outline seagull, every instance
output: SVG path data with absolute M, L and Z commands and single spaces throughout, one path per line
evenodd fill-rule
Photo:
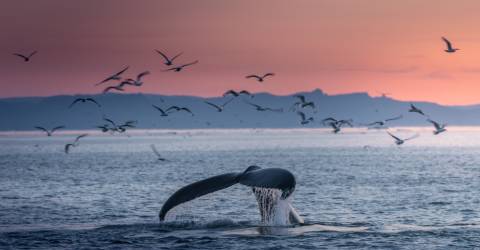
M 296 107 L 300 106 L 302 108 L 308 107 L 308 106 L 314 109 L 315 109 L 315 105 L 313 101 L 311 101 L 307 102 L 305 96 L 303 95 L 296 95 L 295 97 L 299 99 L 301 101 L 294 103 L 292 108 L 291 109 L 291 110 L 295 108 Z
M 126 71 L 128 70 L 129 66 L 126 67 L 120 71 L 115 74 L 112 75 L 108 77 L 99 83 L 95 84 L 95 86 L 97 86 L 104 83 L 109 81 L 112 80 L 120 80 L 121 78 L 120 76 Z
M 166 161 L 166 159 L 162 157 L 161 156 L 157 149 L 156 149 L 155 145 L 151 144 L 150 146 L 152 150 L 157 157 L 157 160 L 160 161 Z
M 338 120 L 332 117 L 329 117 L 322 120 L 323 125 L 327 125 L 332 127 L 334 129 L 332 133 L 336 133 L 340 132 L 341 128 L 344 124 L 346 124 L 351 127 L 353 127 L 351 118 L 350 120 Z
M 448 53 L 453 53 L 457 51 L 458 50 L 460 49 L 456 48 L 453 48 L 451 42 L 444 37 L 442 37 L 442 40 L 446 43 L 447 49 L 445 50 L 444 51 Z
M 101 107 L 101 105 L 96 101 L 92 98 L 79 98 L 75 99 L 70 105 L 69 108 L 70 108 L 76 104 L 78 102 L 86 103 L 87 101 L 90 102 L 91 102 L 95 104 L 99 107 Z
M 308 117 L 310 118 L 306 119 L 306 115 L 302 112 L 301 113 L 300 111 L 296 113 L 301 117 L 301 125 L 305 125 L 309 123 L 309 122 L 313 122 L 314 120 L 314 118 L 312 117 Z
M 427 121 L 433 124 L 435 128 L 434 135 L 437 135 L 441 133 L 446 131 L 446 124 L 441 124 L 437 122 L 430 119 L 427 120 Z
M 145 76 L 150 74 L 150 72 L 149 71 L 145 71 L 137 75 L 136 79 L 132 79 L 130 78 L 126 80 L 121 82 L 119 86 L 122 87 L 125 85 L 129 85 L 136 86 L 138 87 L 143 85 L 143 82 L 140 80 Z
M 372 126 L 378 124 L 380 126 L 384 126 L 387 122 L 400 119 L 404 117 L 401 115 L 399 115 L 399 116 L 391 118 L 386 119 L 382 121 L 379 121 L 373 122 L 369 124 L 366 125 L 368 126 Z
M 247 80 L 249 78 L 255 78 L 258 80 L 256 81 L 263 82 L 266 77 L 270 76 L 274 76 L 276 74 L 272 73 L 267 73 L 262 76 L 254 75 L 256 74 L 246 76 Z
M 169 69 L 163 71 L 171 71 L 178 72 L 180 71 L 185 67 L 195 64 L 199 62 L 197 59 L 196 61 L 189 63 L 174 67 L 173 67 Z
M 405 141 L 413 139 L 418 137 L 420 135 L 416 134 L 413 136 L 405 139 L 401 139 L 398 137 L 394 135 L 387 131 L 387 132 L 391 137 L 395 139 L 395 144 L 397 145 L 401 145 L 405 143 Z
M 27 56 L 24 55 L 19 53 L 14 53 L 13 55 L 23 58 L 24 61 L 26 62 L 30 61 L 30 58 L 38 52 L 36 51 L 34 51 Z
M 43 131 L 46 132 L 47 136 L 51 136 L 53 133 L 55 131 L 59 129 L 62 129 L 66 127 L 64 126 L 58 126 L 51 129 L 50 131 L 43 127 L 37 126 L 35 128 Z
M 178 57 L 184 53 L 182 52 L 176 55 L 170 59 L 170 58 L 160 51 L 158 50 L 154 50 L 159 54 L 165 59 L 165 63 L 164 64 L 168 66 L 169 66 L 173 65 L 173 61 Z
M 153 107 L 159 111 L 160 113 L 161 111 L 161 116 L 168 116 L 168 113 L 161 108 L 155 105 L 152 105 L 152 107 Z
M 70 147 L 75 147 L 79 145 L 79 140 L 82 138 L 87 136 L 89 134 L 82 134 L 78 136 L 77 136 L 73 143 L 69 143 L 65 145 L 64 150 L 66 154 L 68 154 L 70 150 Z
M 410 107 L 409 112 L 415 112 L 425 116 L 425 115 L 422 110 L 418 108 L 412 104 L 410 104 Z
M 249 102 L 245 102 L 248 104 L 256 108 L 257 111 L 266 111 L 279 112 L 283 112 L 283 109 L 282 108 L 278 109 L 274 109 L 266 107 L 263 107 L 259 105 Z
M 184 111 L 189 113 L 193 116 L 194 115 L 192 111 L 189 109 L 185 107 L 172 106 L 168 108 L 167 107 L 166 112 L 173 111 L 179 112 L 180 111 Z
M 104 89 L 102 93 L 104 94 L 110 91 L 111 90 L 125 91 L 124 90 L 120 85 L 117 86 L 110 86 Z
M 218 112 L 222 112 L 227 104 L 231 102 L 234 98 L 229 99 L 228 101 L 221 105 L 217 105 L 213 103 L 206 101 L 204 102 L 207 104 L 217 109 Z
M 228 95 L 234 95 L 232 96 L 237 97 L 243 94 L 252 97 L 254 96 L 249 92 L 245 90 L 243 90 L 239 92 L 237 92 L 233 90 L 229 90 L 223 94 L 223 97 L 226 97 Z

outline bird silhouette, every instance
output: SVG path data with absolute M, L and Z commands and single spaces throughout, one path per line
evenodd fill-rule
M 397 145 L 401 145 L 403 144 L 407 141 L 418 137 L 419 135 L 417 134 L 409 138 L 403 139 L 400 138 L 394 135 L 387 131 L 387 132 L 391 137 L 395 139 L 395 144 Z
M 298 111 L 297 113 L 301 118 L 300 124 L 303 125 L 305 125 L 309 123 L 309 122 L 313 122 L 314 120 L 314 118 L 312 117 L 306 118 L 306 117 L 305 113 Z
M 412 104 L 410 104 L 410 107 L 409 112 L 415 112 L 425 116 L 424 112 L 423 111 Z
M 426 120 L 431 123 L 432 123 L 435 129 L 433 133 L 435 134 L 433 135 L 437 135 L 439 134 L 446 131 L 446 128 L 445 128 L 447 124 L 441 124 L 433 120 L 429 119 Z
M 113 80 L 121 80 L 121 75 L 130 68 L 129 67 L 129 66 L 126 67 L 120 71 L 106 78 L 102 81 L 94 85 L 96 86 L 100 85 L 106 82 Z
M 164 64 L 168 66 L 169 66 L 173 65 L 173 61 L 178 57 L 184 53 L 182 52 L 180 53 L 171 58 L 170 58 L 166 55 L 160 51 L 158 50 L 154 50 L 163 57 L 165 61 Z
M 69 108 L 72 108 L 76 103 L 80 102 L 84 103 L 89 102 L 91 102 L 95 104 L 99 107 L 101 107 L 101 105 L 96 101 L 92 98 L 78 98 L 74 100 L 69 106 Z
M 274 76 L 276 74 L 272 73 L 267 73 L 262 76 L 259 76 L 254 74 L 246 76 L 247 79 L 251 78 L 255 78 L 257 81 L 262 82 L 263 82 L 266 77 L 270 76 Z
M 53 133 L 57 130 L 65 128 L 65 126 L 61 125 L 63 126 L 58 126 L 53 128 L 50 130 L 47 129 L 43 127 L 39 126 L 35 126 L 35 128 L 43 131 L 46 132 L 47 137 L 48 136 L 52 136 Z
M 444 51 L 448 53 L 453 53 L 457 51 L 458 50 L 460 49 L 456 48 L 453 48 L 453 47 L 450 41 L 444 37 L 442 37 L 442 39 L 445 43 L 447 47 Z
M 231 102 L 234 98 L 232 98 L 230 99 L 224 103 L 220 105 L 217 105 L 213 103 L 206 101 L 204 102 L 207 104 L 215 108 L 218 112 L 222 112 L 227 104 Z
M 156 148 L 154 144 L 151 144 L 150 146 L 152 150 L 157 157 L 157 160 L 160 161 L 166 161 L 166 159 L 161 156 L 161 155 Z
M 14 53 L 13 55 L 20 57 L 26 62 L 30 61 L 30 58 L 38 52 L 36 51 L 31 52 L 29 55 L 26 56 L 22 54 L 18 53 Z

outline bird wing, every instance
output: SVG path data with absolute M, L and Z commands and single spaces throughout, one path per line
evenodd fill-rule
M 137 76 L 137 81 L 138 81 L 143 77 L 150 74 L 150 72 L 149 71 L 145 71 L 143 72 L 138 75 Z
M 96 101 L 92 98 L 87 98 L 84 100 L 89 101 L 94 103 L 99 107 L 101 107 L 101 105 Z
M 35 128 L 43 131 L 47 133 L 48 135 L 50 133 L 46 128 L 38 126 L 35 126 Z
M 58 126 L 53 128 L 51 131 L 51 133 L 52 133 L 57 130 L 60 129 L 62 129 L 66 127 L 62 125 L 63 126 Z
M 323 118 L 322 123 L 325 124 L 325 122 L 329 121 L 337 123 L 336 122 L 338 121 L 332 117 L 329 117 L 324 119 Z
M 238 96 L 239 95 L 236 91 L 232 90 L 229 90 L 223 94 L 224 97 L 230 94 L 234 96 Z
M 114 121 L 108 118 L 103 117 L 105 118 L 102 119 L 110 123 L 115 127 L 116 127 L 116 125 Z
M 64 148 L 65 153 L 68 154 L 69 152 L 70 147 L 75 145 L 72 144 L 70 143 L 68 144 L 66 144 Z
M 403 118 L 403 115 L 399 115 L 399 116 L 391 118 L 385 120 L 386 122 L 389 121 L 397 120 Z
M 403 140 L 399 138 L 387 131 L 387 133 L 397 141 L 401 141 Z
M 159 107 L 155 105 L 152 105 L 152 106 L 163 114 L 166 114 L 166 112 L 162 109 Z
M 37 52 L 38 51 L 33 51 L 33 52 L 29 54 L 28 58 L 29 58 L 36 54 Z
M 375 121 L 377 122 L 373 122 L 365 125 L 370 126 L 372 126 L 376 124 L 380 125 L 383 123 L 379 121 Z
M 129 66 L 126 66 L 126 67 L 114 75 L 115 76 L 119 76 L 129 69 Z
M 238 93 L 241 94 L 252 95 L 249 91 L 243 90 Z
M 156 156 L 160 158 L 161 156 L 157 149 L 156 148 L 154 144 L 150 144 L 150 146 L 152 150 L 156 155 Z
M 196 61 L 179 66 L 182 67 L 182 68 L 188 66 L 195 64 L 199 62 L 197 59 Z
M 270 76 L 274 76 L 276 74 L 272 73 L 267 73 L 265 74 L 264 74 L 263 78 Z
M 246 103 L 257 108 L 263 108 L 261 106 L 250 102 L 246 102 L 245 100 L 245 104 Z
M 262 78 L 262 77 L 255 75 L 250 75 L 246 76 L 247 80 L 249 78 L 256 78 L 257 80 L 261 80 Z
M 76 143 L 82 138 L 87 136 L 89 134 L 82 134 L 78 136 L 77 136 L 74 143 Z
M 189 109 L 185 107 L 181 107 L 183 108 L 180 108 L 180 110 L 183 110 L 193 115 L 194 115 L 192 111 Z
M 114 89 L 120 91 L 124 91 L 124 89 L 120 86 L 110 86 L 106 88 L 105 88 L 103 92 L 104 93 L 108 92 L 109 90 Z
M 232 101 L 235 99 L 233 98 L 232 98 L 228 100 L 221 106 L 224 107 Z
M 29 58 L 23 55 L 18 53 L 14 53 L 13 55 L 18 56 L 26 60 L 27 59 Z
M 165 60 L 165 61 L 170 62 L 172 61 L 165 55 L 165 54 L 158 50 L 155 50 L 156 52 L 162 56 Z
M 437 130 L 440 129 L 441 129 L 441 125 L 435 121 L 431 120 L 432 119 L 427 119 L 427 121 L 428 121 L 434 125 L 434 126 Z
M 416 134 L 408 138 L 404 139 L 404 141 L 405 141 L 417 138 L 418 136 L 419 138 L 419 134 Z
M 78 98 L 74 100 L 69 106 L 69 108 L 70 108 L 78 102 L 84 100 L 82 98 Z
M 172 106 L 168 108 L 167 107 L 166 112 L 173 110 L 179 111 L 181 109 L 177 106 Z
M 442 37 L 442 40 L 446 43 L 448 50 L 452 50 L 453 49 L 450 41 L 444 37 Z
M 175 59 L 183 54 L 183 52 L 180 53 L 171 58 L 170 62 L 171 60 L 171 62 L 175 60 Z

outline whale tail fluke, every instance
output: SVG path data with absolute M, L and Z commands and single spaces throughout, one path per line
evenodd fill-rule
M 227 173 L 202 180 L 188 185 L 182 188 L 177 191 L 166 201 L 161 210 L 159 214 L 160 221 L 163 221 L 168 211 L 174 207 L 181 204 L 192 200 L 204 195 L 220 190 L 227 188 L 237 183 L 238 183 L 238 173 Z

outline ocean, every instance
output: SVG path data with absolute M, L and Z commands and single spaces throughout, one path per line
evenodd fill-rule
M 480 127 L 452 127 L 442 134 L 434 136 L 429 128 L 392 128 L 388 130 L 402 138 L 417 134 L 421 135 L 398 147 L 385 130 L 348 129 L 338 134 L 322 129 L 154 130 L 134 130 L 121 134 L 101 134 L 96 131 L 66 131 L 48 137 L 36 132 L 0 132 L 0 249 L 306 249 L 471 249 L 480 246 Z M 296 187 L 291 203 L 305 220 L 305 225 L 266 225 L 261 223 L 258 207 L 251 188 L 238 184 L 179 206 L 169 213 L 165 222 L 159 222 L 158 213 L 166 199 L 182 186 L 219 174 L 244 171 L 250 165 L 288 169 L 296 178 Z M 64 145 L 82 133 L 89 133 L 69 154 L 64 154 Z M 150 147 L 153 143 L 166 161 L 158 161 Z

